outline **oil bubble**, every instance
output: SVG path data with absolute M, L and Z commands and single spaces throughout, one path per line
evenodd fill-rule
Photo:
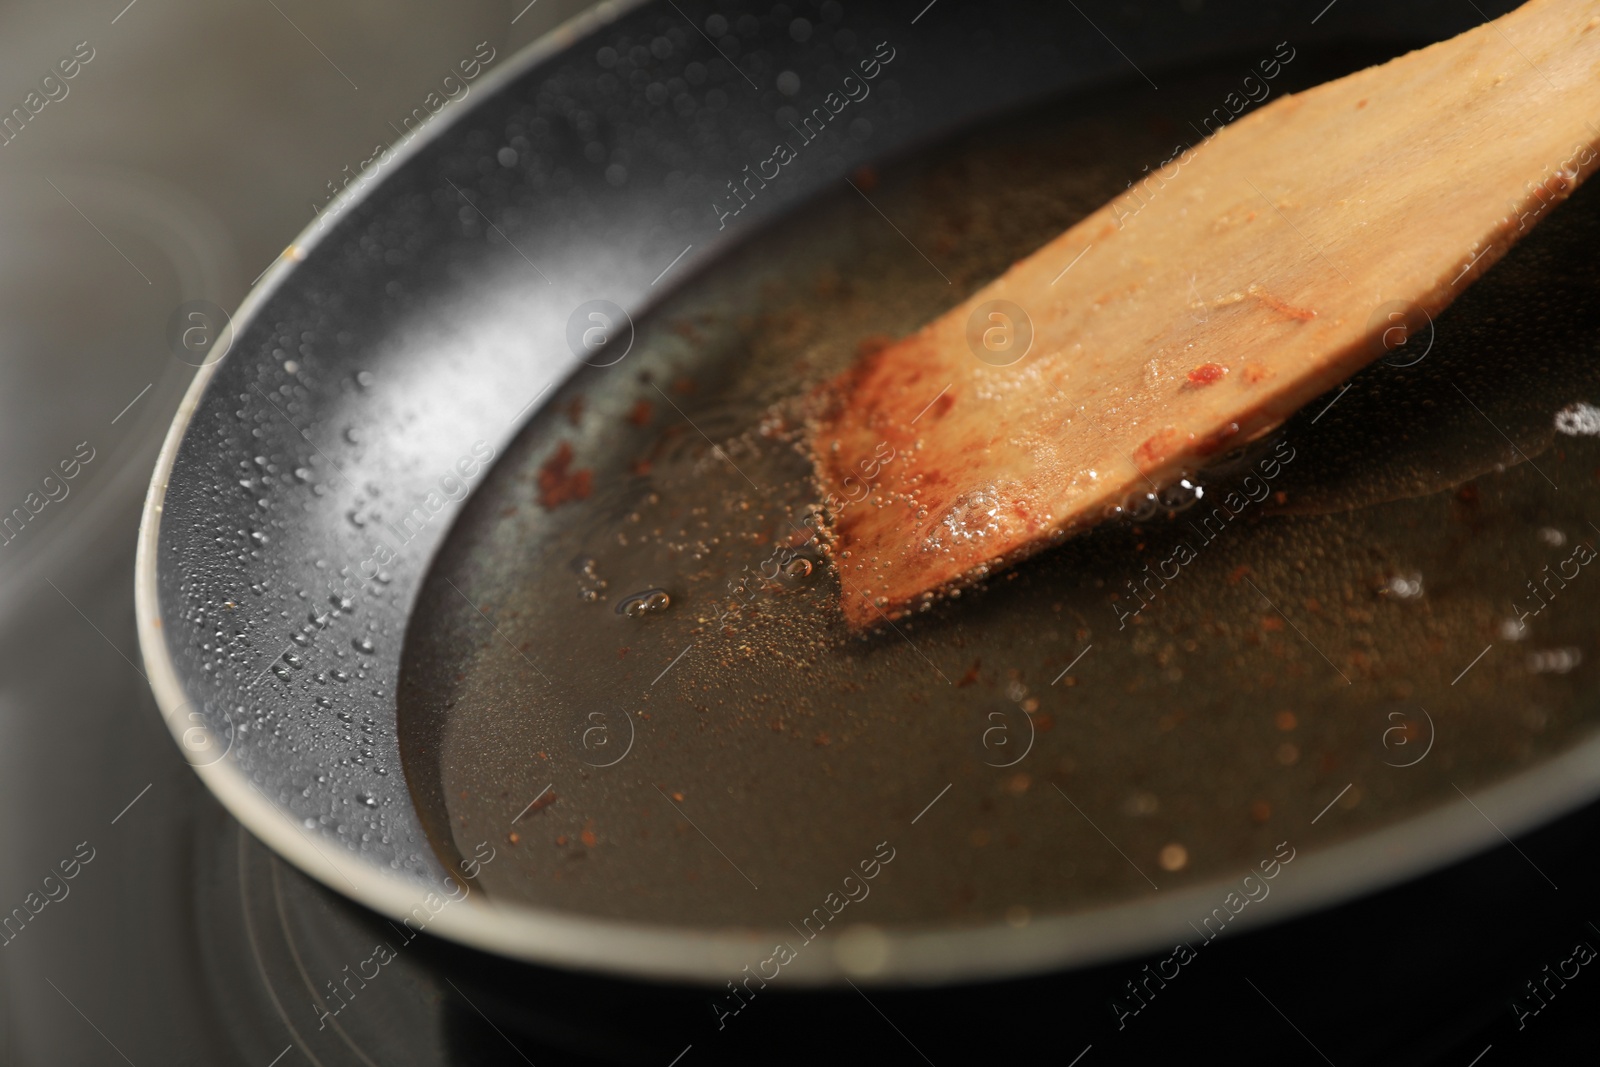
M 1183 511 L 1200 501 L 1204 495 L 1204 488 L 1185 476 L 1161 491 L 1158 495 L 1160 507 L 1170 511 Z
M 663 612 L 671 606 L 671 597 L 666 591 L 659 589 L 648 589 L 622 599 L 614 610 L 619 614 L 635 618 Z
M 1131 494 L 1123 504 L 1123 513 L 1125 517 L 1135 522 L 1142 522 L 1153 518 L 1161 508 L 1162 504 L 1156 494 L 1149 492 L 1136 492 Z
M 1423 577 L 1420 572 L 1407 572 L 1394 575 L 1386 582 L 1381 591 L 1384 594 L 1399 600 L 1419 600 L 1424 594 Z

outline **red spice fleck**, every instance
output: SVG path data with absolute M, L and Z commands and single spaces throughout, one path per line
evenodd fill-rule
M 532 803 L 526 811 L 525 814 L 529 815 L 536 814 L 553 804 L 560 798 L 551 790 L 546 792 Z
M 691 394 L 695 391 L 696 386 L 693 380 L 687 377 L 682 377 L 672 382 L 672 390 L 681 395 L 687 395 Z
M 1272 369 L 1263 363 L 1251 361 L 1246 363 L 1242 370 L 1243 379 L 1250 384 L 1255 384 L 1272 377 L 1274 373 Z
M 1271 632 L 1281 632 L 1284 628 L 1284 624 L 1281 618 L 1275 615 L 1263 617 L 1262 624 L 1262 629 Z
M 514 845 L 520 841 L 520 837 L 517 833 L 513 832 L 508 835 L 509 842 Z
M 631 462 L 629 466 L 630 475 L 641 477 L 648 476 L 652 469 L 652 464 L 650 460 L 646 459 L 638 459 Z
M 940 419 L 954 406 L 955 398 L 948 392 L 944 392 L 931 404 L 930 413 L 934 419 Z
M 574 396 L 567 406 L 566 413 L 569 420 L 573 426 L 578 426 L 581 420 L 584 410 L 585 402 L 583 396 Z
M 596 846 L 597 842 L 597 837 L 592 829 L 586 827 L 580 834 L 580 839 L 585 846 L 592 848 Z
M 555 841 L 558 846 L 565 846 L 568 842 L 569 838 L 565 835 L 558 835 L 555 840 Z
M 818 747 L 828 747 L 831 743 L 831 738 L 827 732 L 819 732 L 813 739 L 814 745 Z
M 573 459 L 573 451 L 570 443 L 563 441 L 539 470 L 538 479 L 540 503 L 549 510 L 571 501 L 587 499 L 592 491 L 592 472 L 588 469 L 570 470 Z
M 1222 379 L 1228 372 L 1228 368 L 1213 362 L 1209 362 L 1200 365 L 1190 371 L 1186 377 L 1191 384 L 1198 386 L 1204 386 L 1212 384 Z
M 1137 448 L 1133 457 L 1141 472 L 1147 469 L 1158 465 L 1184 445 L 1194 440 L 1194 434 L 1184 432 L 1169 426 L 1150 437 Z
M 625 657 L 630 650 L 629 646 L 620 646 L 618 652 L 618 656 L 619 660 Z
M 1270 820 L 1272 812 L 1272 806 L 1265 800 L 1255 800 L 1250 806 L 1250 816 L 1252 821 L 1258 824 L 1263 824 Z
M 649 400 L 641 399 L 634 404 L 627 417 L 629 422 L 636 426 L 642 427 L 648 424 L 652 416 L 653 406 Z
M 965 673 L 956 683 L 957 688 L 973 685 L 978 679 L 978 674 L 981 664 L 981 658 L 975 660 Z
M 672 795 L 674 800 L 682 803 L 685 799 L 685 795 L 681 792 L 674 792 Z
M 872 192 L 876 187 L 879 180 L 878 174 L 873 167 L 864 165 L 856 169 L 852 175 L 855 184 L 863 192 Z
M 1313 310 L 1290 305 L 1267 292 L 1260 290 L 1254 290 L 1253 295 L 1270 308 L 1291 318 L 1304 322 L 1315 318 L 1317 313 Z

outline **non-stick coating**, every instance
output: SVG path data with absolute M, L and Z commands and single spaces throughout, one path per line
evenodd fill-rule
M 1466 29 L 1477 13 L 1452 3 L 1422 3 L 1393 14 L 1358 7 L 1312 25 L 1299 4 L 939 5 L 916 20 L 899 4 L 829 4 L 808 16 L 809 37 L 780 9 L 723 10 L 740 41 L 733 68 L 697 30 L 709 11 L 658 4 L 601 13 L 498 80 L 498 89 L 417 142 L 321 230 L 313 228 L 242 309 L 230 354 L 198 382 L 153 485 L 140 574 L 141 628 L 163 711 L 209 782 L 252 829 L 334 887 L 392 913 L 447 874 L 426 842 L 399 765 L 394 697 L 405 625 L 429 561 L 461 506 L 445 498 L 390 562 L 379 562 L 367 522 L 398 519 L 430 496 L 479 441 L 499 453 L 540 398 L 578 362 L 567 342 L 568 319 L 584 302 L 605 298 L 639 316 L 669 287 L 852 171 L 988 115 L 1076 88 L 1116 82 L 1146 92 L 1145 74 L 1296 42 L 1367 38 L 1402 48 Z M 439 911 L 433 930 L 510 953 L 590 966 L 712 977 L 741 953 L 709 934 L 683 942 L 660 930 L 563 933 L 560 915 L 482 912 L 474 905 Z M 765 156 L 793 74 L 801 86 L 829 86 L 844 75 L 844 59 L 884 41 L 896 54 L 875 98 L 859 105 L 860 133 L 817 140 L 736 219 L 718 218 L 728 182 Z M 1103 923 L 1107 939 L 1040 955 L 976 952 L 964 960 L 941 943 L 881 973 L 892 977 L 1001 971 L 1114 950 L 1139 942 L 1145 922 L 1132 915 Z M 1564 802 L 1548 795 L 1519 808 L 1523 821 Z M 636 67 L 625 83 L 608 64 L 620 52 Z M 1441 847 L 1458 850 L 1482 834 L 1452 832 Z M 838 969 L 821 960 L 795 972 L 821 978 Z M 327 713 L 335 692 L 351 724 Z

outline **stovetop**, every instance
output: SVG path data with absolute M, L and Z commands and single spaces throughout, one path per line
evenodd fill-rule
M 1070 1065 L 1247 1055 L 1291 1063 L 1464 1065 L 1535 1062 L 1588 1046 L 1600 980 L 1584 962 L 1600 944 L 1598 804 L 1430 877 L 1275 927 L 1062 975 L 934 990 L 761 990 L 730 1015 L 726 990 L 629 982 L 527 966 L 411 933 L 315 884 L 258 844 L 210 797 L 179 754 L 148 693 L 135 640 L 130 573 L 140 497 L 158 443 L 191 369 L 175 356 L 170 320 L 176 307 L 199 298 L 230 308 L 322 199 L 321 174 L 335 180 L 452 62 L 486 38 L 504 55 L 583 5 L 583 0 L 400 6 L 368 0 L 326 9 L 286 1 L 238 11 L 143 3 L 64 12 L 42 1 L 9 6 L 0 69 L 35 80 L 84 40 L 95 55 L 0 158 L 0 343 L 0 508 L 23 502 L 46 473 L 76 455 L 81 473 L 0 548 L 0 1042 L 0 1065 L 606 1064 L 1011 1062 L 1029 1056 Z M 0 89 L 20 101 L 30 88 L 1 78 Z

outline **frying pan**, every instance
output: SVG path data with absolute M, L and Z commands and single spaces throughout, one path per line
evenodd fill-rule
M 652 312 L 728 256 L 753 255 L 770 226 L 830 193 L 850 197 L 844 178 L 1065 93 L 1151 93 L 1150 77 L 1228 57 L 1270 55 L 1278 42 L 1364 41 L 1381 56 L 1461 31 L 1475 16 L 1466 5 L 1418 2 L 1397 13 L 1351 2 L 1321 16 L 1300 3 L 930 5 L 920 13 L 879 3 L 826 4 L 813 11 L 723 7 L 707 38 L 709 7 L 653 4 L 602 4 L 481 79 L 471 107 L 447 110 L 380 159 L 376 179 L 346 191 L 285 253 L 218 335 L 165 443 L 146 504 L 135 580 L 141 644 L 157 701 L 184 754 L 231 813 L 274 850 L 336 891 L 433 934 L 518 959 L 646 977 L 726 982 L 794 932 L 732 879 L 703 890 L 711 904 L 679 920 L 598 890 L 594 907 L 543 904 L 483 889 L 537 796 L 509 798 L 505 825 L 462 847 L 429 826 L 430 789 L 405 750 L 397 701 L 413 616 L 435 559 L 469 500 L 453 488 L 485 476 L 486 456 L 513 455 L 571 378 L 608 363 L 580 341 L 597 309 L 615 338 L 648 340 Z M 1079 908 L 1017 916 L 897 917 L 888 887 L 853 930 L 783 966 L 790 983 L 931 983 L 1042 971 L 1172 944 L 1233 891 L 1253 861 L 1147 893 L 1141 882 Z M 1310 821 L 1294 829 L 1292 874 L 1273 885 L 1273 907 L 1244 908 L 1230 929 L 1282 919 L 1427 870 L 1575 806 L 1600 790 L 1600 747 L 1581 730 L 1533 764 L 1486 763 L 1472 780 L 1472 796 L 1435 793 L 1355 835 L 1319 834 Z M 895 57 L 849 134 L 817 138 L 733 219 L 717 208 L 746 166 L 766 157 L 774 116 L 884 41 Z M 923 783 L 916 796 L 830 828 L 869 859 L 880 838 L 893 841 L 919 872 L 968 827 L 917 822 L 986 774 L 982 757 L 913 749 L 895 775 Z M 716 819 L 695 862 L 716 863 L 714 836 L 759 836 L 779 813 L 769 806 L 722 804 L 683 817 Z M 754 735 L 732 742 L 724 764 L 683 771 L 668 788 L 707 795 L 760 757 Z M 1156 870 L 1148 856 L 1132 861 L 1080 810 L 1113 863 Z M 372 524 L 418 515 L 380 556 Z M 1337 785 L 1305 803 L 1336 802 Z M 834 878 L 815 881 L 819 904 Z

